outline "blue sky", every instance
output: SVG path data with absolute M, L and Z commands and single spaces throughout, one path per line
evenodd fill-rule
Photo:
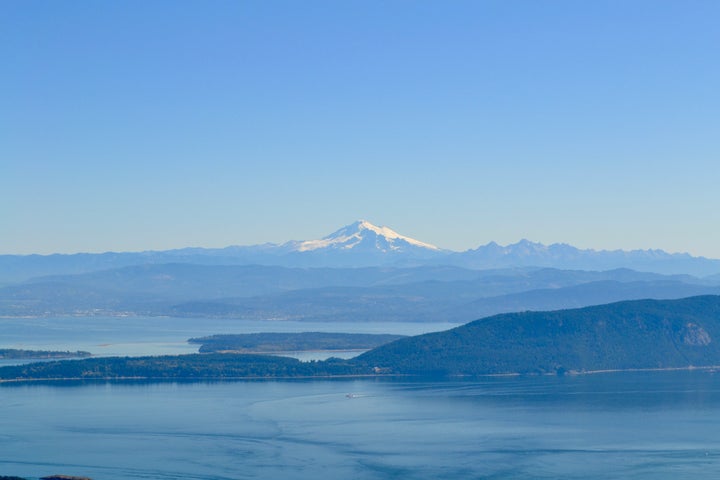
M 659 248 L 720 258 L 720 28 L 720 2 L 712 1 L 378 1 L 126 1 L 122 2 L 6 0 L 0 3 L 0 253 L 90 252 L 220 246 L 317 238 L 361 217 L 441 247 L 462 250 L 492 241 L 507 244 L 524 238 L 545 243 L 566 242 L 584 248 Z

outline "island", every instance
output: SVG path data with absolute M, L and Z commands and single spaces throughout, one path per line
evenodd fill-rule
M 502 375 L 556 375 L 635 370 L 716 369 L 720 366 L 720 296 L 708 295 L 675 300 L 648 300 L 626 301 L 577 309 L 542 312 L 521 312 L 490 316 L 447 331 L 406 338 L 377 348 L 356 357 L 354 361 L 362 364 L 381 366 L 394 373 L 443 376 Z
M 199 353 L 273 353 L 312 351 L 346 351 L 351 350 L 362 351 L 371 349 L 405 337 L 401 335 L 379 334 L 337 333 L 315 332 L 304 332 L 300 333 L 262 333 L 213 335 L 205 337 L 188 339 L 190 344 L 200 344 Z
M 13 349 L 0 349 L 0 359 L 27 359 L 31 360 L 36 359 L 51 359 L 74 358 L 81 358 L 90 357 L 91 353 L 84 351 L 77 351 L 73 352 L 69 351 L 55 351 L 35 350 Z

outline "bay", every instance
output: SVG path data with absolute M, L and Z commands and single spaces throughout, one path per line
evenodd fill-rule
M 312 479 L 325 478 L 392 479 L 482 478 L 507 479 L 563 478 L 568 479 L 656 479 L 711 478 L 720 473 L 720 386 L 717 375 L 706 372 L 611 373 L 578 377 L 511 377 L 456 381 L 402 380 L 253 381 L 218 383 L 101 383 L 58 385 L 5 385 L 0 388 L 0 474 L 32 478 L 58 473 L 89 476 L 95 479 L 197 479 L 222 480 L 260 478 Z

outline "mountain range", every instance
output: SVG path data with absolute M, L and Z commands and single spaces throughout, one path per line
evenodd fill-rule
M 264 320 L 321 321 L 325 322 L 398 321 L 465 323 L 488 315 L 529 310 L 548 310 L 574 308 L 618 301 L 648 298 L 667 299 L 720 293 L 720 275 L 697 275 L 720 272 L 719 261 L 657 251 L 607 252 L 581 250 L 565 245 L 546 246 L 526 241 L 504 247 L 493 243 L 467 252 L 454 252 L 404 236 L 387 227 L 378 227 L 366 221 L 358 221 L 318 240 L 217 249 L 191 248 L 158 252 L 58 255 L 0 256 L 0 316 L 97 315 L 155 315 L 204 318 L 213 317 Z
M 181 317 L 339 322 L 382 321 L 444 322 L 465 323 L 487 315 L 515 311 L 572 308 L 623 300 L 647 298 L 665 299 L 707 294 L 720 294 L 720 281 L 684 275 L 665 275 L 622 269 L 597 272 L 528 267 L 512 269 L 474 270 L 448 266 L 340 268 L 307 268 L 248 265 L 148 264 L 85 273 L 40 277 L 0 288 L 0 316 L 25 317 L 32 316 L 97 315 L 157 315 Z
M 162 251 L 89 253 L 41 255 L 0 255 L 0 284 L 11 284 L 41 276 L 84 273 L 130 266 L 177 263 L 200 265 L 264 265 L 268 266 L 350 268 L 390 266 L 394 267 L 453 266 L 476 270 L 534 267 L 546 267 L 571 270 L 593 270 L 598 271 L 622 268 L 665 274 L 686 274 L 700 277 L 720 274 L 720 260 L 692 256 L 686 253 L 670 253 L 660 250 L 603 250 L 581 249 L 565 244 L 544 245 L 526 240 L 504 246 L 492 242 L 464 252 L 455 252 L 402 235 L 387 227 L 379 227 L 365 220 L 359 220 L 320 239 L 248 246 L 232 246 L 217 249 L 189 248 Z

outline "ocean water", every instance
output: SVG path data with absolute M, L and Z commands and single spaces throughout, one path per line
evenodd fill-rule
M 314 479 L 323 478 L 384 479 L 677 479 L 716 478 L 720 472 L 720 377 L 708 372 L 658 372 L 593 375 L 578 377 L 513 377 L 455 381 L 409 379 L 296 381 L 255 381 L 207 383 L 109 383 L 0 386 L 0 475 L 17 475 L 31 478 L 58 473 L 87 476 L 97 479 Z

